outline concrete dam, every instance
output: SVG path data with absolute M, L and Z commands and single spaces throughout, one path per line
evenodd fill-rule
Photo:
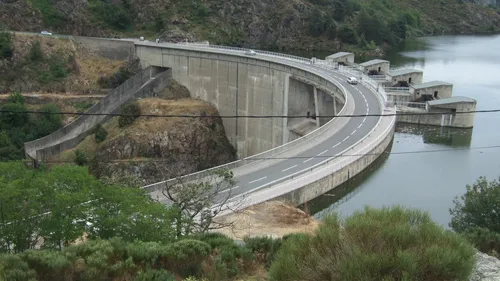
M 244 207 L 277 198 L 300 204 L 310 200 L 336 187 L 366 168 L 385 150 L 392 140 L 396 120 L 394 107 L 387 103 L 387 95 L 371 78 L 365 77 L 356 86 L 345 82 L 350 73 L 339 70 L 325 62 L 257 50 L 255 55 L 247 55 L 244 49 L 209 45 L 192 45 L 144 42 L 137 40 L 123 40 L 65 36 L 89 47 L 102 54 L 120 59 L 139 58 L 144 70 L 135 81 L 128 81 L 112 92 L 90 110 L 93 113 L 112 113 L 126 100 L 157 95 L 171 77 L 189 89 L 193 97 L 212 103 L 218 109 L 221 116 L 232 116 L 223 120 L 226 134 L 237 151 L 240 160 L 231 163 L 182 177 L 184 182 L 202 180 L 217 169 L 224 168 L 231 169 L 237 182 L 231 193 L 232 202 L 245 197 Z M 105 122 L 107 118 L 95 118 L 91 116 L 81 116 L 72 123 L 48 136 L 25 144 L 27 156 L 42 162 L 51 156 L 74 147 L 98 122 Z M 168 203 L 166 198 L 161 197 L 160 190 L 178 179 L 172 179 L 142 187 L 162 202 Z M 280 116 L 272 118 L 247 118 L 247 116 Z M 343 115 L 362 115 L 351 118 Z

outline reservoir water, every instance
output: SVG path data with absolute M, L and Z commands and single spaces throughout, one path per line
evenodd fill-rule
M 342 186 L 308 203 L 305 207 L 317 217 L 335 211 L 345 216 L 362 209 L 366 205 L 377 207 L 388 206 L 398 204 L 428 211 L 436 222 L 446 227 L 450 220 L 449 210 L 453 205 L 453 199 L 465 193 L 465 185 L 473 183 L 480 175 L 492 179 L 500 177 L 500 148 L 485 148 L 500 145 L 500 113 L 476 113 L 474 129 L 455 129 L 436 127 L 404 125 L 398 125 L 392 146 L 370 169 Z M 477 100 L 477 110 L 500 109 L 500 51 L 500 35 L 494 36 L 447 36 L 423 38 L 405 42 L 400 48 L 387 56 L 393 68 L 406 67 L 424 70 L 424 82 L 438 80 L 454 83 L 453 96 L 467 96 Z

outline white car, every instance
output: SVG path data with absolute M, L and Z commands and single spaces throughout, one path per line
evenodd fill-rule
M 245 53 L 245 55 L 255 56 L 257 53 L 255 51 L 251 50 L 247 50 Z
M 355 77 L 349 77 L 347 80 L 348 83 L 354 85 L 355 85 L 359 82 L 358 81 Z
M 52 35 L 52 33 L 47 31 L 41 31 L 41 34 L 44 35 Z

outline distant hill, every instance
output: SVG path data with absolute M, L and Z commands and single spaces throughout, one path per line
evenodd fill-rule
M 500 32 L 500 16 L 497 8 L 497 0 L 307 0 L 189 0 L 4 0 L 0 6 L 0 22 L 5 28 L 23 31 L 36 31 L 47 30 L 58 33 L 68 33 L 76 35 L 103 36 L 145 36 L 152 39 L 159 37 L 169 41 L 190 40 L 208 40 L 213 43 L 242 46 L 265 49 L 330 50 L 346 49 L 346 44 L 373 50 L 375 45 L 393 45 L 402 39 L 416 36 L 449 33 L 457 34 L 486 33 Z

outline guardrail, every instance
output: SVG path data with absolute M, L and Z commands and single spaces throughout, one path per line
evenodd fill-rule
M 401 107 L 421 108 L 425 109 L 426 107 L 426 103 L 418 102 L 409 102 L 399 101 L 393 102 L 395 101 L 391 101 L 387 103 L 389 104 L 389 105 Z
M 332 129 L 336 125 L 337 118 L 334 118 L 319 128 L 304 136 L 295 140 L 267 151 L 242 159 L 222 165 L 187 175 L 179 177 L 141 187 L 149 191 L 159 190 L 164 186 L 169 184 L 176 183 L 180 180 L 187 182 L 198 180 L 211 175 L 215 171 L 219 169 L 232 169 L 254 162 L 261 161 L 266 158 L 274 156 L 288 150 L 292 149 L 317 137 L 317 135 Z M 284 58 L 296 62 L 301 63 L 300 68 L 304 69 L 304 63 L 312 64 L 311 60 L 295 56 L 265 51 L 255 51 L 256 53 L 270 56 Z M 330 81 L 342 91 L 346 95 L 347 91 L 342 85 L 318 72 L 310 66 L 306 66 L 307 69 L 322 78 Z M 247 49 L 237 48 L 238 47 L 218 46 L 221 49 L 243 52 L 249 51 Z M 216 45 L 196 45 L 189 43 L 177 43 L 180 45 L 189 45 L 206 48 L 206 47 L 215 48 Z M 339 115 L 344 115 L 347 107 L 347 98 L 346 103 L 338 114 Z
M 388 92 L 409 92 L 410 90 L 410 88 L 408 87 L 384 87 L 385 91 Z

